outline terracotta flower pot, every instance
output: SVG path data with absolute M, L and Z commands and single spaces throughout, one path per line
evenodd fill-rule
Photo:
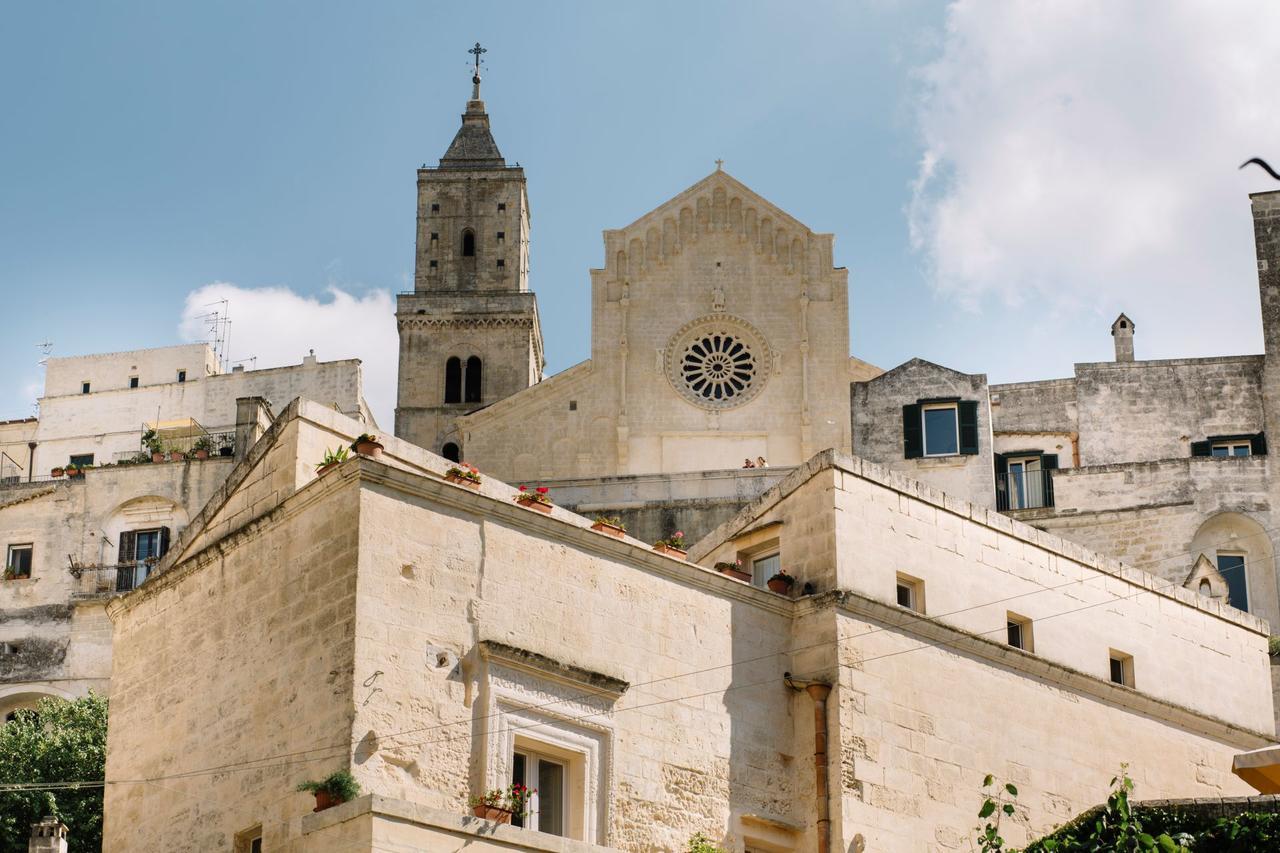
M 158 451 L 151 454 L 151 461 L 154 463 L 160 463 L 165 461 L 166 457 L 164 453 Z
M 359 454 L 373 458 L 377 458 L 381 456 L 384 447 L 381 443 L 372 441 L 359 441 L 354 446 L 355 451 Z
M 480 483 L 462 476 L 454 474 L 445 476 L 445 481 L 475 490 L 479 490 Z
M 773 592 L 781 594 L 787 594 L 794 582 L 793 580 L 787 580 L 772 578 L 767 581 L 768 588 Z
M 168 455 L 169 460 L 175 462 L 184 460 L 184 454 L 178 451 L 171 451 Z
M 72 478 L 79 477 L 83 476 L 83 471 L 79 469 L 68 469 L 64 472 L 68 478 Z
M 605 522 L 595 522 L 592 526 L 592 530 L 608 534 L 618 538 L 623 538 L 625 535 L 625 531 L 622 527 Z
M 194 455 L 197 460 L 205 460 L 209 458 L 209 451 L 204 449 L 197 449 Z
M 55 478 L 61 478 L 64 473 L 64 469 L 59 467 L 51 470 L 51 476 Z
M 475 817 L 501 824 L 510 824 L 513 814 L 510 810 L 490 805 L 480 804 L 472 807 L 472 812 Z
M 729 567 L 724 567 L 717 569 L 720 573 L 743 582 L 750 583 L 752 578 L 750 573 L 731 566 Z
M 317 470 L 317 476 L 322 476 L 329 471 L 336 467 L 340 463 L 332 462 L 318 467 Z
M 672 546 L 664 544 L 658 544 L 653 547 L 655 551 L 682 559 L 687 556 L 687 550 L 676 548 Z
M 319 812 L 332 807 L 339 805 L 345 801 L 324 790 L 319 790 L 314 792 L 316 805 L 312 812 Z
M 545 514 L 550 514 L 552 508 L 551 504 L 541 502 L 534 500 L 517 500 L 518 504 L 523 507 L 541 512 Z

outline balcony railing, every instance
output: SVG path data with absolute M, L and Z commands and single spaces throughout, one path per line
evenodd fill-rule
M 115 592 L 127 592 L 142 584 L 154 570 L 157 558 L 138 561 L 114 564 L 87 564 L 74 563 L 70 568 L 70 573 L 81 582 L 81 592 L 100 595 Z
M 157 450 L 164 455 L 167 462 L 175 453 L 181 458 L 193 459 L 203 450 L 209 458 L 234 456 L 236 432 L 232 431 L 212 432 L 197 431 L 190 434 L 173 435 L 161 431 L 155 439 Z M 113 459 L 114 463 L 147 462 L 152 461 L 152 448 L 140 440 L 139 449 L 135 451 L 124 451 L 115 453 Z M 147 435 L 148 431 L 144 428 L 142 435 Z
M 997 510 L 1002 512 L 1025 509 L 1050 508 L 1054 507 L 1053 484 L 1053 470 L 1024 470 L 996 473 L 996 486 Z

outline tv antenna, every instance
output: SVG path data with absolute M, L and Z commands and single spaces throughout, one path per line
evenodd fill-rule
M 194 319 L 203 321 L 206 325 L 206 341 L 213 349 L 219 373 L 226 373 L 231 365 L 228 354 L 231 321 L 229 313 L 229 300 L 225 298 L 214 302 L 208 303 L 204 307 L 211 307 L 218 306 L 214 310 L 198 316 Z

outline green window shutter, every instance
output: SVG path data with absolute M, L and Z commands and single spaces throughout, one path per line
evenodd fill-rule
M 921 416 L 921 408 L 919 404 L 908 404 L 903 406 L 903 429 L 904 457 L 909 459 L 923 457 L 923 434 Z
M 160 537 L 159 552 L 157 556 L 162 556 L 166 554 L 168 550 L 170 542 L 170 529 L 167 527 L 163 527 L 160 532 Z
M 978 408 L 978 401 L 963 401 L 958 402 L 959 449 L 961 455 L 975 455 L 979 453 Z
M 1250 441 L 1251 445 L 1251 455 L 1265 455 L 1267 452 L 1265 433 L 1259 433 L 1251 437 Z
M 120 534 L 118 558 L 118 563 L 123 564 L 130 563 L 135 560 L 136 550 L 136 531 L 125 531 Z
M 1007 458 L 1003 454 L 993 453 L 997 504 L 997 511 L 1003 511 L 1008 509 L 1008 467 Z
M 1190 446 L 1191 452 L 1191 456 L 1196 457 L 1206 457 L 1211 456 L 1211 442 L 1207 441 L 1193 441 Z
M 1045 507 L 1051 507 L 1055 506 L 1053 489 L 1054 485 L 1053 479 L 1054 475 L 1050 473 L 1043 473 L 1043 498 Z M 1047 472 L 1057 470 L 1059 461 L 1057 454 L 1042 454 L 1041 461 L 1041 470 Z

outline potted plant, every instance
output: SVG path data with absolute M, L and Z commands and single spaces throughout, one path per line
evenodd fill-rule
M 592 530 L 609 534 L 618 538 L 622 538 L 625 534 L 626 528 L 620 518 L 615 516 L 611 517 L 602 515 L 596 515 L 593 521 Z
M 525 485 L 521 485 L 514 499 L 520 506 L 549 514 L 553 505 L 547 495 L 549 488 L 540 486 L 531 491 Z
M 17 578 L 16 571 L 11 567 L 5 569 L 3 575 L 3 579 L 7 581 L 13 580 Z
M 73 464 L 69 464 L 64 468 L 65 475 L 69 478 L 74 478 L 83 475 L 79 467 Z
M 740 581 L 747 582 L 751 582 L 751 574 L 742 569 L 742 561 L 739 559 L 732 562 L 716 562 L 714 568 L 719 572 Z
M 374 458 L 378 458 L 381 454 L 384 448 L 382 444 L 377 440 L 377 437 L 367 433 L 364 433 L 355 439 L 350 448 L 355 450 L 357 454 Z
M 141 444 L 145 448 L 145 452 L 149 454 L 152 462 L 157 463 L 165 461 L 165 455 L 162 444 L 155 429 L 147 429 L 143 434 L 141 438 Z
M 64 473 L 64 468 L 60 467 L 55 467 L 50 472 L 52 477 L 57 478 L 61 478 Z
M 314 794 L 316 801 L 316 806 L 313 811 L 318 812 L 351 800 L 359 796 L 360 786 L 348 770 L 340 770 L 319 781 L 309 780 L 300 784 L 296 790 L 300 792 L 308 792 Z
M 345 461 L 349 458 L 349 451 L 345 448 L 340 447 L 335 449 L 326 449 L 322 462 L 316 465 L 316 474 L 321 475 Z
M 212 442 L 208 436 L 201 436 L 194 444 L 192 449 L 194 458 L 198 460 L 205 460 L 209 458 L 212 447 Z
M 521 783 L 513 783 L 505 789 L 494 789 L 478 796 L 468 797 L 468 803 L 475 817 L 508 825 L 514 815 L 522 816 L 528 813 L 528 808 L 531 796 L 536 793 L 536 789 L 529 789 Z
M 776 593 L 787 595 L 795 582 L 795 578 L 784 570 L 781 569 L 768 579 L 766 583 L 769 589 Z
M 687 548 L 684 539 L 684 535 L 682 531 L 677 531 L 666 539 L 661 539 L 654 543 L 653 549 L 659 552 L 678 557 L 682 559 L 687 555 Z
M 467 463 L 463 462 L 448 468 L 445 473 L 445 481 L 478 490 L 482 480 L 477 468 Z

